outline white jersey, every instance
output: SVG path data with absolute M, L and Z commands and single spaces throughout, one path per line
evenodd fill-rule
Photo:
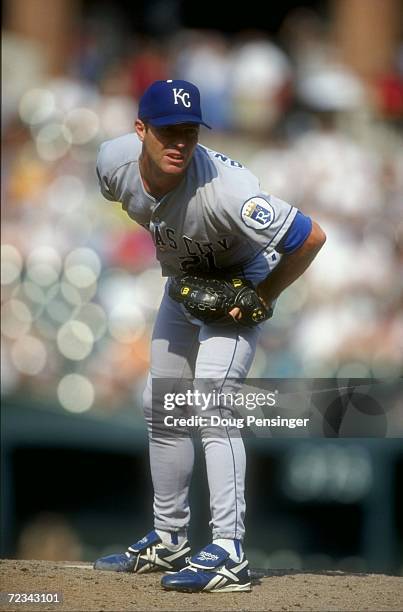
M 139 160 L 142 144 L 134 132 L 101 144 L 97 163 L 97 171 L 102 193 L 108 200 L 120 202 L 130 217 L 150 231 L 156 248 L 156 253 L 164 276 L 174 276 L 186 273 L 224 275 L 242 274 L 254 282 L 262 281 L 278 261 L 280 256 L 274 250 L 287 232 L 297 213 L 297 208 L 261 190 L 258 179 L 245 167 L 223 154 L 198 145 L 182 180 L 177 187 L 158 200 L 145 191 L 139 169 Z

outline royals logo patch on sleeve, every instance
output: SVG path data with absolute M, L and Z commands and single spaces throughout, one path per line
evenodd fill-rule
M 255 197 L 246 201 L 243 205 L 241 211 L 241 217 L 244 223 L 249 227 L 260 230 L 269 227 L 273 221 L 275 216 L 274 210 L 271 204 L 263 198 L 259 197 Z

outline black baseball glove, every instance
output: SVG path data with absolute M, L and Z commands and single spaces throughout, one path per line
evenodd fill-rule
M 271 317 L 273 313 L 272 309 L 267 309 L 261 300 L 250 282 L 240 278 L 232 278 L 231 280 L 206 278 L 190 275 L 172 278 L 169 285 L 169 294 L 171 298 L 180 303 L 195 317 L 206 323 L 221 321 L 234 321 L 228 312 L 236 306 L 242 311 L 242 317 L 236 322 L 246 326 L 254 326 Z

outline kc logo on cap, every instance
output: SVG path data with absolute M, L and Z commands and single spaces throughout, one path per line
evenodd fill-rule
M 179 89 L 173 88 L 174 100 L 174 104 L 178 104 L 180 99 L 182 103 L 185 107 L 190 108 L 191 106 L 190 98 L 190 94 L 188 92 L 184 92 L 183 88 Z
M 200 124 L 210 128 L 204 121 L 202 116 L 200 100 L 200 93 L 197 87 L 193 84 L 187 81 L 170 79 L 165 81 L 155 81 L 144 93 L 139 102 L 139 107 L 138 118 L 154 126 L 159 127 L 185 123 Z

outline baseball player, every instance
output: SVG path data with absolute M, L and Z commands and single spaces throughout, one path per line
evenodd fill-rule
M 168 435 L 152 432 L 153 411 L 163 404 L 163 397 L 153 392 L 153 380 L 172 381 L 172 390 L 178 381 L 188 377 L 198 381 L 209 380 L 217 392 L 245 379 L 252 363 L 261 329 L 280 293 L 306 270 L 325 241 L 324 233 L 317 224 L 293 206 L 261 190 L 258 179 L 244 166 L 221 153 L 209 149 L 198 143 L 199 125 L 209 126 L 202 119 L 199 91 L 195 85 L 182 80 L 155 81 L 142 95 L 134 132 L 106 142 L 101 146 L 97 162 L 97 172 L 102 193 L 109 200 L 120 203 L 129 216 L 151 233 L 163 274 L 168 280 L 153 332 L 150 372 L 143 398 L 149 433 L 150 466 L 154 491 L 154 530 L 128 548 L 127 552 L 104 557 L 95 561 L 95 569 L 130 572 L 163 571 L 162 586 L 166 589 L 193 592 L 249 591 L 251 587 L 248 563 L 243 549 L 245 504 L 244 494 L 245 452 L 242 438 L 231 425 L 222 426 L 218 436 L 201 436 L 206 462 L 210 497 L 212 541 L 192 556 L 187 536 L 190 513 L 188 494 L 194 459 L 193 439 L 179 427 Z M 230 304 L 225 316 L 217 319 L 202 317 L 172 296 L 172 283 L 185 275 L 198 278 L 233 279 L 246 283 L 255 296 L 252 311 L 242 302 Z M 189 292 L 197 298 L 198 290 Z

